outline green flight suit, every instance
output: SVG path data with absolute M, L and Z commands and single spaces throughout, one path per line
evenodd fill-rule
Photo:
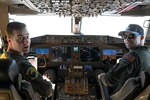
M 149 70 L 146 70 L 150 68 L 150 47 L 148 46 L 138 46 L 140 47 L 136 47 L 131 50 L 122 57 L 121 60 L 106 73 L 105 76 L 101 77 L 101 79 L 104 85 L 107 86 L 113 87 L 114 89 L 112 94 L 115 93 L 122 87 L 126 80 L 132 77 L 136 77 L 143 71 L 148 71 L 150 72 Z
M 19 68 L 20 73 L 22 74 L 22 78 L 25 80 L 29 81 L 32 85 L 33 88 L 35 92 L 39 93 L 42 96 L 46 96 L 44 97 L 51 96 L 52 94 L 52 86 L 51 82 L 44 80 L 42 76 L 35 68 L 28 60 L 27 58 L 19 54 L 11 52 L 6 52 L 2 54 L 1 57 L 1 58 L 6 59 L 6 58 L 8 59 L 12 59 L 16 61 Z

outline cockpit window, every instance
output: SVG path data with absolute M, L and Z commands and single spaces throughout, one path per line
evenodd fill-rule
M 126 26 L 131 23 L 138 24 L 143 27 L 143 23 L 144 21 L 149 19 L 149 17 L 143 17 L 119 16 L 99 16 L 97 17 L 83 17 L 81 23 L 80 27 L 80 31 L 82 34 L 83 35 L 107 35 L 115 37 L 119 37 L 118 34 L 119 31 L 125 29 Z M 33 37 L 45 35 L 76 35 L 72 33 L 72 17 L 68 17 L 50 16 L 18 16 L 10 15 L 10 18 L 16 20 L 14 21 L 18 21 L 26 23 L 31 36 L 30 35 L 31 39 Z M 146 29 L 145 27 L 144 29 Z

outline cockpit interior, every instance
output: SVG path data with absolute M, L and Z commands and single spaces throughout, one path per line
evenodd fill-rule
M 108 16 L 138 16 L 150 16 L 150 0 L 0 0 L 0 36 L 2 40 L 2 44 L 0 50 L 0 54 L 4 53 L 7 47 L 6 30 L 6 25 L 10 22 L 9 15 L 19 15 L 50 16 L 54 16 L 65 17 L 70 16 L 73 18 L 71 26 L 72 31 L 73 35 L 44 35 L 31 38 L 31 45 L 30 52 L 25 54 L 28 59 L 33 65 L 40 73 L 42 75 L 47 75 L 53 84 L 55 84 L 54 88 L 54 92 L 52 98 L 44 97 L 43 100 L 106 100 L 119 100 L 115 98 L 118 96 L 113 96 L 107 95 L 106 89 L 104 88 L 102 83 L 98 81 L 98 75 L 103 72 L 106 72 L 116 64 L 119 60 L 128 50 L 124 44 L 123 39 L 117 37 L 113 37 L 108 35 L 83 35 L 80 29 L 82 26 L 82 18 L 87 17 Z M 1 74 L 4 71 L 0 71 L 0 80 L 3 84 L 0 84 L 0 100 L 14 100 L 16 99 L 11 99 L 13 96 L 12 92 L 3 93 L 3 85 L 8 82 L 13 83 L 14 77 L 21 77 L 17 74 L 9 75 L 7 77 L 3 77 Z M 149 79 L 150 73 L 144 74 L 144 78 L 147 84 L 146 87 L 137 94 L 132 94 L 135 96 L 135 100 L 150 100 L 150 81 Z M 145 20 L 148 24 L 146 28 L 146 35 L 145 44 L 148 45 L 150 44 L 150 20 Z M 14 66 L 13 62 L 8 60 L 6 63 L 0 63 L 2 65 L 8 63 L 12 68 L 11 64 Z M 8 66 L 5 72 L 9 72 L 10 70 Z M 120 92 L 116 95 L 123 95 Z M 143 92 L 144 89 L 147 92 Z M 9 93 L 12 96 L 8 96 Z M 6 81 L 4 83 L 2 81 Z
M 118 38 L 116 40 L 111 37 L 105 36 L 69 36 L 63 35 L 65 36 L 49 35 L 45 35 L 47 36 L 43 36 L 32 38 L 32 43 L 31 50 L 34 51 L 37 58 L 38 63 L 37 64 L 39 71 L 43 74 L 47 73 L 46 74 L 50 75 L 52 82 L 53 82 L 58 85 L 56 87 L 56 93 L 57 91 L 55 98 L 59 100 L 89 100 L 93 100 L 100 99 L 100 93 L 99 95 L 100 90 L 99 90 L 96 77 L 100 72 L 101 70 L 106 71 L 114 65 L 116 64 L 118 58 L 120 58 L 127 50 L 122 46 L 120 45 L 124 42 L 120 43 L 119 43 L 122 39 Z M 116 42 L 116 45 L 118 41 L 118 45 L 119 46 L 111 45 L 112 41 Z M 36 40 L 40 40 L 40 45 L 39 42 L 39 41 Z

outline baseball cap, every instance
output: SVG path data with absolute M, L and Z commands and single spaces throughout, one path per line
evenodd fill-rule
M 139 35 L 143 36 L 144 34 L 144 29 L 140 26 L 136 24 L 129 24 L 127 28 L 125 28 L 127 29 L 118 33 L 119 36 L 123 36 L 125 32 L 127 32 L 135 35 Z

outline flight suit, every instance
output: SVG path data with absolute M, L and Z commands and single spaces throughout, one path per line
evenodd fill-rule
M 5 58 L 12 59 L 16 61 L 19 68 L 19 70 L 22 75 L 23 79 L 29 81 L 31 83 L 34 90 L 35 91 L 41 95 L 42 96 L 51 96 L 52 94 L 52 86 L 51 82 L 44 80 L 41 74 L 36 70 L 34 66 L 33 67 L 29 61 L 28 63 L 28 59 L 25 57 L 19 54 L 11 52 L 6 52 L 2 54 L 1 57 L 1 58 Z
M 127 79 L 132 77 L 136 77 L 142 72 L 140 71 L 144 71 L 148 69 L 149 66 L 150 68 L 150 47 L 148 46 L 142 46 L 140 47 L 135 47 L 135 48 L 131 50 L 123 56 L 119 62 L 120 63 L 118 63 L 114 66 L 102 77 L 101 78 L 102 81 L 105 86 L 108 86 L 113 87 L 113 92 L 110 94 L 113 94 L 117 92 L 123 85 Z

